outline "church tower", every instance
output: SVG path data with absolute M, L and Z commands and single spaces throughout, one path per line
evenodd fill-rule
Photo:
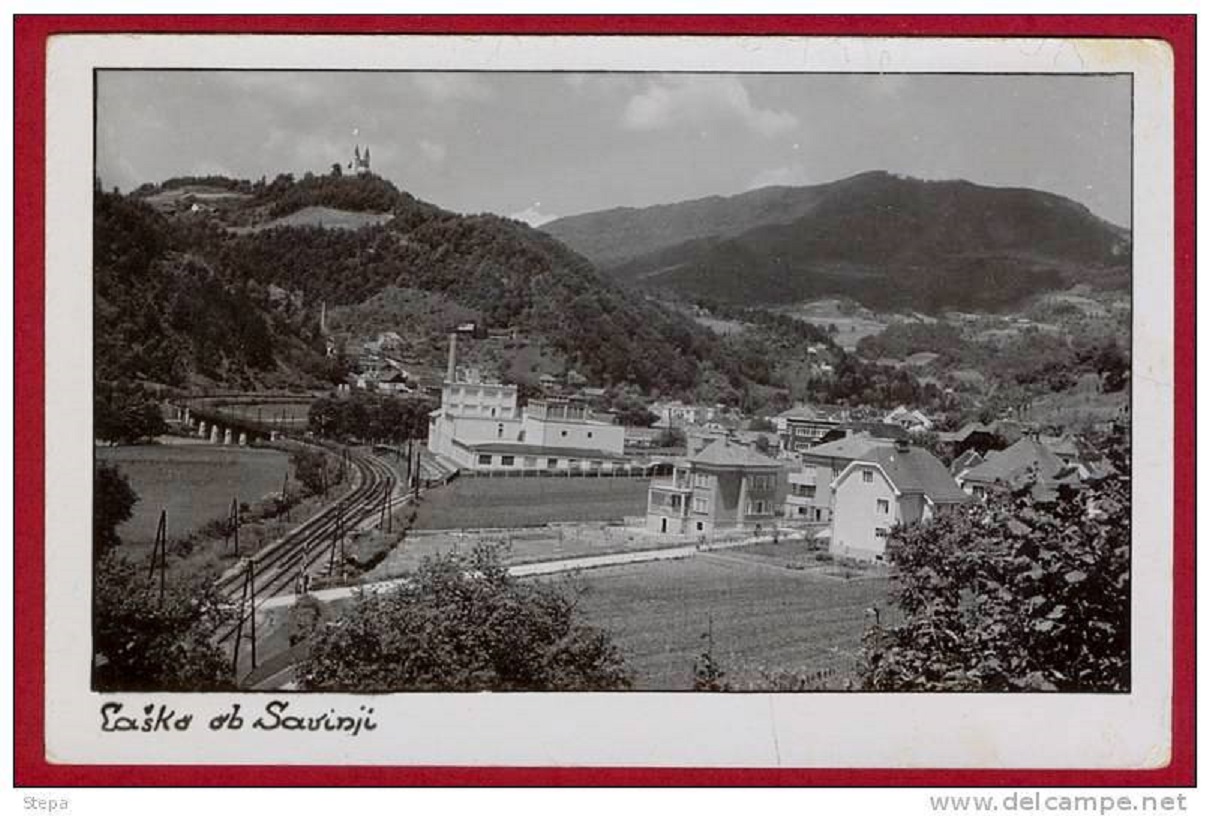
M 350 167 L 356 175 L 363 175 L 371 172 L 370 159 L 370 149 L 368 145 L 363 155 L 359 145 L 355 145 L 354 157 Z

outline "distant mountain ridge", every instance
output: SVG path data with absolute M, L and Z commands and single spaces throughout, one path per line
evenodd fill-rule
M 965 181 L 924 181 L 873 171 L 827 184 L 804 187 L 770 187 L 730 197 L 716 197 L 639 209 L 615 209 L 555 220 L 542 229 L 585 255 L 620 284 L 677 298 L 714 300 L 745 305 L 773 305 L 826 295 L 847 295 L 875 308 L 998 309 L 1033 295 L 1081 282 L 1107 288 L 1130 285 L 1130 233 L 1094 215 L 1086 207 L 1062 196 L 1030 189 L 985 187 Z

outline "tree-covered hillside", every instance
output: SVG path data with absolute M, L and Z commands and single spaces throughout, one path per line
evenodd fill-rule
M 761 208 L 772 193 L 688 202 L 634 211 L 607 211 L 549 224 L 545 228 L 596 260 L 612 277 L 627 286 L 684 298 L 706 298 L 745 305 L 779 304 L 829 295 L 848 295 L 873 308 L 957 309 L 996 309 L 1019 302 L 1032 295 L 1080 283 L 1121 288 L 1130 284 L 1130 242 L 1128 233 L 1100 219 L 1075 201 L 1035 190 L 986 187 L 963 181 L 924 181 L 875 172 L 816 187 L 776 188 L 779 209 Z M 666 227 L 663 238 L 654 243 L 635 231 L 644 218 Z
M 317 316 L 321 301 L 332 307 L 360 305 L 390 287 L 432 292 L 480 315 L 489 328 L 508 328 L 543 342 L 588 378 L 603 384 L 629 383 L 668 394 L 691 394 L 703 376 L 721 377 L 736 389 L 746 389 L 750 377 L 739 355 L 705 327 L 645 296 L 624 291 L 583 258 L 544 233 L 496 215 L 461 216 L 419 201 L 375 176 L 332 176 L 299 179 L 281 175 L 269 183 L 205 179 L 214 188 L 241 193 L 214 206 L 195 208 L 187 200 L 166 218 L 137 201 L 182 185 L 142 189 L 137 197 L 97 196 L 98 341 L 106 345 L 103 364 L 148 379 L 176 383 L 197 375 L 225 382 L 248 382 L 282 365 L 282 352 L 304 348 L 318 355 Z M 365 208 L 393 213 L 391 221 L 358 229 L 286 226 L 250 231 L 242 229 L 309 206 Z
M 137 199 L 97 192 L 94 204 L 94 294 L 95 372 L 98 382 L 137 379 L 177 386 L 205 382 L 242 386 L 308 384 L 323 377 L 326 364 L 316 322 L 289 300 L 273 303 L 267 288 L 257 280 L 235 279 L 215 264 L 198 235 L 206 232 L 165 218 Z

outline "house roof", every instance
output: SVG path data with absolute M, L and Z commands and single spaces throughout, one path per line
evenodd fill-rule
M 842 437 L 834 436 L 839 433 L 847 436 L 857 434 L 864 434 L 877 439 L 889 440 L 909 438 L 909 432 L 900 425 L 878 421 L 856 421 L 845 423 L 827 432 L 823 438 L 823 442 L 830 442 Z
M 706 445 L 701 451 L 689 457 L 689 462 L 694 465 L 732 468 L 736 467 L 747 468 L 781 468 L 784 463 L 760 453 L 749 447 L 724 438 L 715 440 Z
M 938 434 L 939 438 L 943 441 L 950 442 L 960 442 L 965 441 L 972 433 L 983 433 L 991 435 L 996 435 L 996 428 L 992 425 L 972 421 L 965 424 L 958 431 L 950 432 L 942 432 Z
M 852 436 L 814 446 L 801 452 L 802 456 L 811 456 L 850 460 L 864 458 L 872 448 L 893 446 L 893 441 L 874 438 L 864 434 L 858 434 Z
M 486 443 L 462 443 L 462 446 L 473 451 L 478 454 L 493 454 L 543 456 L 572 458 L 624 460 L 625 457 L 602 450 L 581 448 L 534 445 L 522 443 L 500 442 L 490 442 Z
M 778 413 L 774 418 L 813 420 L 842 421 L 848 414 L 848 410 L 837 406 L 815 405 L 804 405 L 800 404 Z
M 1025 436 L 1005 450 L 989 453 L 985 461 L 973 468 L 964 475 L 964 481 L 975 481 L 987 483 L 1012 483 L 1032 469 L 1036 471 L 1040 479 L 1049 479 L 1063 469 L 1063 463 L 1047 445 L 1033 437 Z
M 929 452 L 919 447 L 911 447 L 906 451 L 891 447 L 879 447 L 871 450 L 868 456 L 854 463 L 870 462 L 879 466 L 896 489 L 902 493 L 922 494 L 935 503 L 966 503 L 972 498 L 961 489 L 944 464 Z M 839 479 L 846 478 L 843 473 Z
M 956 475 L 976 466 L 984 460 L 983 456 L 974 448 L 969 448 L 955 458 L 950 467 L 950 472 Z

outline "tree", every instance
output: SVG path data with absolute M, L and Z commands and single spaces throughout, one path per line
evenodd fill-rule
M 94 562 L 121 543 L 115 528 L 131 518 L 134 506 L 139 499 L 126 477 L 117 466 L 102 462 L 94 468 L 93 518 Z
M 672 448 L 685 447 L 687 444 L 687 438 L 685 432 L 679 428 L 670 427 L 663 430 L 654 438 L 652 443 L 655 448 Z
M 131 444 L 162 434 L 167 428 L 158 401 L 142 387 L 135 383 L 121 381 L 112 383 L 97 382 L 94 388 L 94 434 L 97 439 L 118 444 Z
M 619 424 L 628 426 L 650 428 L 660 417 L 642 405 L 629 405 L 615 408 L 615 415 Z
M 290 454 L 291 463 L 294 469 L 294 478 L 300 483 L 312 494 L 318 494 L 324 491 L 328 483 L 327 464 L 327 455 L 321 451 L 305 449 L 297 449 Z
M 772 419 L 765 417 L 756 417 L 750 421 L 748 430 L 764 432 L 776 432 L 776 425 Z
M 631 681 L 620 654 L 606 633 L 578 621 L 575 597 L 545 582 L 523 582 L 508 574 L 495 547 L 485 545 L 465 554 L 453 553 L 426 559 L 411 578 L 390 591 L 360 594 L 343 617 L 319 627 L 312 639 L 309 654 L 297 671 L 302 689 L 350 692 L 398 691 L 565 690 L 612 690 L 628 688 Z
M 905 620 L 887 628 L 876 626 L 866 634 L 860 676 L 865 689 L 884 691 L 985 691 L 1042 690 L 1080 692 L 1128 691 L 1130 687 L 1130 482 L 1126 476 L 1114 475 L 1078 491 L 1065 487 L 1053 502 L 1034 499 L 1030 486 L 979 505 L 944 515 L 927 524 L 894 529 L 887 549 L 897 570 L 894 600 Z
M 213 581 L 204 576 L 168 582 L 162 601 L 159 595 L 158 579 L 148 577 L 145 568 L 111 552 L 101 558 L 94 572 L 94 646 L 98 659 L 94 662 L 93 685 L 99 691 L 211 691 L 233 689 L 229 661 L 216 644 L 216 636 L 230 621 Z
M 773 455 L 776 451 L 776 446 L 772 443 L 768 437 L 762 434 L 756 437 L 753 446 L 759 452 L 766 455 Z

